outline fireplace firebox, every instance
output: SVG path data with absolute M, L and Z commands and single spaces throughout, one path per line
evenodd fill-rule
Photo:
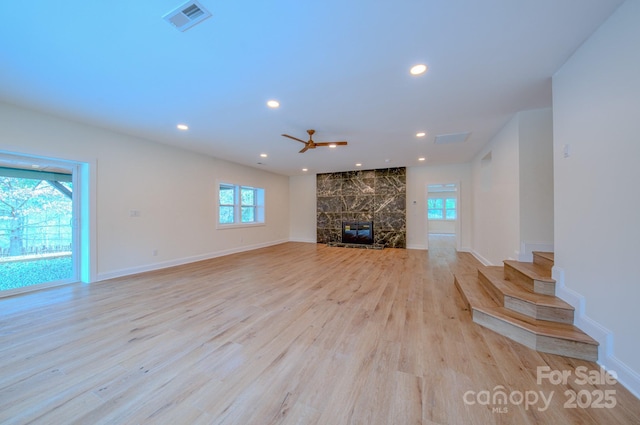
M 373 225 L 373 221 L 342 221 L 342 243 L 349 244 L 374 244 Z

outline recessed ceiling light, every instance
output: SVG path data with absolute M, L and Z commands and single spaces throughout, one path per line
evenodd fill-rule
M 185 124 L 179 124 L 175 127 L 177 127 L 177 129 L 184 131 L 188 130 L 190 128 Z
M 424 161 L 427 159 L 425 157 L 421 157 L 417 159 L 420 161 Z
M 410 69 L 410 73 L 413 75 L 420 75 L 426 72 L 428 68 L 427 67 L 427 66 L 423 64 L 419 64 L 414 66 Z
M 280 104 L 277 100 L 271 100 L 267 101 L 267 106 L 271 108 L 277 108 L 281 105 Z
M 416 137 L 422 137 L 426 136 L 426 133 L 424 132 L 418 132 L 417 134 L 416 132 Z
M 356 163 L 355 165 L 356 167 L 360 167 L 363 165 L 360 163 Z
M 261 152 L 260 157 L 265 158 L 268 156 L 266 153 L 262 153 Z
M 309 170 L 307 168 L 303 168 L 302 170 L 303 172 L 307 172 Z

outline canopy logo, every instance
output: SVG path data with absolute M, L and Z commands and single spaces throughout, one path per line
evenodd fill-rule
M 609 386 L 617 384 L 617 374 L 612 371 L 607 372 L 601 367 L 597 370 L 590 370 L 585 366 L 580 366 L 573 370 L 553 370 L 548 366 L 538 366 L 537 370 L 536 381 L 539 386 L 547 383 L 554 385 L 572 386 L 563 393 L 565 400 L 563 408 L 612 408 L 616 406 L 616 389 L 586 389 L 575 391 L 574 386 Z M 504 386 L 499 385 L 490 390 L 475 391 L 470 390 L 463 393 L 463 402 L 467 405 L 475 405 L 492 406 L 492 413 L 509 413 L 509 406 L 524 406 L 525 410 L 534 409 L 543 412 L 548 409 L 555 395 L 555 391 L 546 392 L 541 390 L 512 391 L 508 392 Z

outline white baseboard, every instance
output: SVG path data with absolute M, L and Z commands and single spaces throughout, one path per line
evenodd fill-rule
M 479 261 L 485 266 L 492 266 L 493 264 L 488 260 L 481 255 L 477 252 L 478 251 L 473 250 L 468 251 Z
M 566 287 L 564 279 L 564 271 L 561 267 L 554 266 L 552 270 L 552 276 L 556 281 L 556 295 L 571 305 L 575 308 L 574 324 L 583 331 L 600 343 L 598 350 L 598 363 L 607 370 L 613 372 L 617 375 L 617 380 L 631 392 L 635 396 L 640 399 L 640 375 L 617 358 L 614 353 L 614 333 L 586 315 L 586 300 L 582 295 Z
M 426 250 L 428 249 L 426 245 L 424 244 L 409 244 L 405 247 L 408 249 L 422 250 Z
M 182 265 L 238 253 L 276 245 L 287 242 L 287 240 L 280 240 L 270 242 L 252 245 L 248 245 L 226 250 L 172 260 L 158 263 L 154 263 L 146 265 L 97 274 L 95 282 L 132 275 Z
M 554 252 L 554 244 L 546 242 L 529 242 L 523 241 L 521 243 L 520 250 L 517 255 L 518 261 L 527 262 L 533 262 L 533 251 Z
M 317 243 L 317 240 L 315 239 L 299 238 L 295 238 L 295 237 L 289 239 L 289 242 L 296 242 L 313 243 Z

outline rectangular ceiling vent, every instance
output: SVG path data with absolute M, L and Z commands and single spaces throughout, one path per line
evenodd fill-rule
M 435 136 L 434 144 L 444 144 L 461 143 L 466 141 L 470 137 L 471 132 L 463 132 L 459 133 L 443 134 Z
M 163 19 L 170 23 L 178 30 L 183 32 L 210 17 L 211 13 L 207 10 L 197 1 L 189 1 L 163 16 Z

